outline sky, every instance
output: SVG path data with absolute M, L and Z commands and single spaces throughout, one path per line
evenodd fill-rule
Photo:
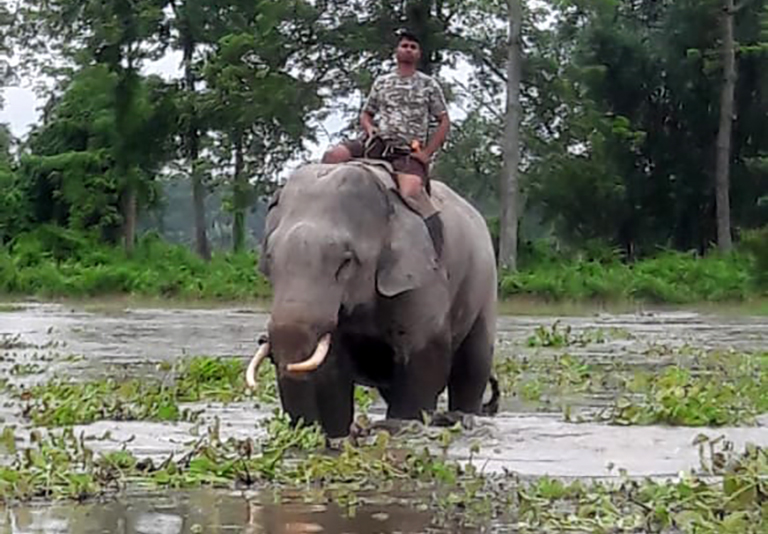
M 37 81 L 27 79 L 14 86 L 10 86 L 3 89 L 4 106 L 0 112 L 0 122 L 8 123 L 14 136 L 23 137 L 28 133 L 32 125 L 38 122 L 40 115 L 40 107 L 44 104 L 31 89 Z M 158 74 L 167 78 L 177 76 L 181 73 L 180 61 L 181 53 L 174 52 L 168 54 L 158 61 L 149 64 L 142 70 L 147 74 Z

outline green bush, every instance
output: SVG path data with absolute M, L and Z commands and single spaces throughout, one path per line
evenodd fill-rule
M 632 264 L 626 264 L 605 254 L 599 259 L 562 259 L 558 262 L 549 261 L 527 267 L 515 273 L 501 273 L 500 294 L 502 298 L 517 295 L 526 295 L 544 298 L 548 300 L 601 300 L 605 301 L 632 300 L 679 304 L 704 301 L 735 301 L 744 300 L 758 291 L 754 263 L 751 255 L 738 252 L 725 256 L 715 254 L 702 258 L 682 252 L 666 251 L 655 257 L 638 261 Z
M 18 236 L 0 251 L 0 293 L 54 297 L 90 297 L 113 294 L 190 299 L 215 299 L 226 300 L 270 297 L 270 284 L 256 269 L 256 255 L 252 253 L 216 253 L 210 262 L 203 261 L 187 247 L 169 244 L 153 232 L 141 237 L 131 257 L 127 257 L 121 248 L 103 244 L 96 236 L 51 226 L 43 226 Z M 768 230 L 747 235 L 737 251 L 728 255 L 713 253 L 704 258 L 688 253 L 665 251 L 654 257 L 627 264 L 622 262 L 615 250 L 595 243 L 568 256 L 557 251 L 545 241 L 526 243 L 521 254 L 521 271 L 500 273 L 499 292 L 501 298 L 523 295 L 549 300 L 600 301 L 640 300 L 658 303 L 676 303 L 740 301 L 758 293 L 768 280 Z
M 754 274 L 757 284 L 762 288 L 768 288 L 768 226 L 758 229 L 744 231 L 738 248 L 751 255 L 754 261 Z
M 270 295 L 269 283 L 256 271 L 256 256 L 251 253 L 213 255 L 211 263 L 206 263 L 184 246 L 168 244 L 155 234 L 145 235 L 139 240 L 131 257 L 126 256 L 122 249 L 100 243 L 95 237 L 52 226 L 46 226 L 16 237 L 5 249 L 0 249 L 0 293 L 9 294 L 36 295 L 46 297 L 91 297 L 100 295 L 123 294 L 152 297 L 202 298 L 225 299 L 262 298 Z

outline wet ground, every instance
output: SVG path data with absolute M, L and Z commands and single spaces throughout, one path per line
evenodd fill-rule
M 255 309 L 129 309 L 51 304 L 5 304 L 0 312 L 0 378 L 9 376 L 14 383 L 46 381 L 55 376 L 72 376 L 83 379 L 107 375 L 142 376 L 153 373 L 159 362 L 171 362 L 185 356 L 201 355 L 246 357 L 254 351 L 256 337 L 263 332 L 267 316 Z M 474 464 L 488 471 L 512 470 L 523 476 L 607 477 L 624 468 L 630 476 L 671 476 L 698 466 L 699 458 L 693 439 L 702 433 L 714 438 L 724 434 L 739 450 L 747 442 L 768 446 L 768 417 L 760 419 L 757 426 L 709 429 L 659 426 L 625 427 L 593 423 L 566 423 L 561 413 L 543 413 L 513 400 L 504 400 L 499 416 L 479 419 L 475 428 L 467 431 L 452 450 L 455 458 L 468 460 L 470 443 L 479 442 L 482 450 L 472 455 Z M 260 505 L 256 494 L 216 492 L 192 492 L 123 498 L 103 504 L 39 506 L 0 509 L 0 534 L 51 532 L 190 533 L 205 532 L 429 532 L 430 514 L 404 506 L 364 506 L 350 519 L 334 508 L 300 505 Z M 768 318 L 706 315 L 689 312 L 646 312 L 575 317 L 506 316 L 498 318 L 498 355 L 529 353 L 530 357 L 564 350 L 527 346 L 526 340 L 541 326 L 569 326 L 575 331 L 622 332 L 598 342 L 568 345 L 567 352 L 597 361 L 648 364 L 648 350 L 654 347 L 692 347 L 749 350 L 767 347 Z M 77 435 L 102 436 L 109 430 L 110 439 L 92 442 L 95 450 L 120 449 L 128 440 L 130 450 L 140 457 L 164 458 L 170 453 L 182 454 L 190 442 L 193 423 L 102 422 L 76 427 Z M 257 422 L 269 416 L 269 410 L 259 409 L 252 403 L 205 404 L 204 420 L 220 419 L 222 436 L 255 437 L 261 432 Z M 0 416 L 5 423 L 21 422 L 17 406 L 0 401 Z M 374 419 L 383 415 L 381 404 L 369 410 Z

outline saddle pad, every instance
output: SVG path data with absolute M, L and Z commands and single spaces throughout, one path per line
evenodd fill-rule
M 346 165 L 353 165 L 363 167 L 372 172 L 385 188 L 397 191 L 398 189 L 395 177 L 395 170 L 389 162 L 381 160 L 359 158 L 343 163 Z

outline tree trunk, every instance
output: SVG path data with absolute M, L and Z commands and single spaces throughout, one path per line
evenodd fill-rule
M 235 140 L 234 146 L 235 152 L 235 164 L 233 182 L 233 202 L 234 210 L 233 233 L 233 248 L 234 252 L 239 252 L 244 249 L 245 241 L 245 215 L 246 203 L 245 198 L 247 187 L 246 178 L 244 172 L 244 161 L 242 141 L 242 135 L 238 134 Z
M 136 232 L 137 214 L 137 195 L 135 183 L 129 182 L 124 193 L 123 200 L 123 224 L 124 246 L 126 252 L 130 257 L 134 250 Z
M 734 0 L 725 0 L 725 8 L 722 18 L 723 40 L 723 85 L 721 94 L 720 115 L 720 121 L 717 142 L 716 175 L 717 236 L 719 249 L 724 252 L 730 251 L 732 247 L 729 194 L 732 124 L 734 112 L 734 94 L 737 75 L 735 60 L 734 17 Z
M 405 14 L 408 28 L 412 31 L 414 31 L 421 41 L 422 57 L 420 66 L 422 71 L 431 76 L 434 72 L 436 58 L 434 42 L 439 37 L 432 26 L 433 20 L 431 12 L 433 0 L 410 0 L 405 6 Z
M 199 150 L 199 133 L 197 127 L 197 120 L 195 96 L 195 80 L 192 65 L 195 44 L 190 35 L 186 35 L 184 40 L 183 51 L 183 57 L 185 72 L 185 84 L 188 97 L 191 104 L 189 109 L 188 126 L 186 137 L 187 157 L 190 165 L 193 194 L 193 206 L 196 242 L 196 250 L 199 256 L 207 261 L 211 259 L 210 247 L 207 239 L 205 205 L 205 189 L 198 162 Z
M 522 0 L 508 0 L 509 38 L 507 69 L 506 121 L 504 137 L 504 162 L 501 180 L 501 214 L 498 264 L 501 269 L 517 270 L 517 242 L 519 193 L 518 178 L 520 158 L 520 128 L 521 116 L 520 93 L 522 52 L 521 45 Z

